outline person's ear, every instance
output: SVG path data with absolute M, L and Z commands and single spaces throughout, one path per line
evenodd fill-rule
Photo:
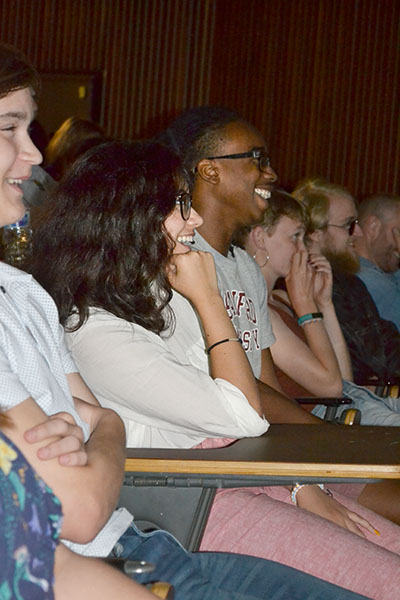
M 261 249 L 265 250 L 265 231 L 262 226 L 258 225 L 253 228 L 249 234 L 253 243 L 255 247 L 261 250 Z
M 379 236 L 382 226 L 380 219 L 375 215 L 369 215 L 363 222 L 361 227 L 363 232 L 367 237 L 373 241 Z
M 213 185 L 217 184 L 220 180 L 218 167 L 214 161 L 207 159 L 202 159 L 197 165 L 197 175 L 203 180 Z

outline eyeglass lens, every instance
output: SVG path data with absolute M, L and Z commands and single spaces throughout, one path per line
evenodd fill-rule
M 180 207 L 181 215 L 184 221 L 188 220 L 190 216 L 192 202 L 190 193 L 182 192 L 184 193 L 180 193 L 177 197 L 177 203 L 179 203 Z
M 269 157 L 266 152 L 262 151 L 261 150 L 259 157 L 259 166 L 260 170 L 264 170 L 270 167 L 270 161 Z
M 348 232 L 350 237 L 351 236 L 354 234 L 355 228 L 358 222 L 358 220 L 353 220 L 349 225 Z

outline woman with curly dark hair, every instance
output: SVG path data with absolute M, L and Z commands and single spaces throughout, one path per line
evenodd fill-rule
M 110 142 L 93 149 L 75 164 L 35 223 L 33 273 L 54 298 L 78 367 L 102 404 L 118 411 L 125 422 L 128 446 L 192 447 L 208 437 L 231 438 L 261 435 L 269 426 L 262 417 L 257 388 L 247 360 L 219 295 L 212 256 L 188 250 L 195 229 L 203 221 L 191 207 L 188 176 L 180 168 L 179 159 L 164 147 L 152 142 L 134 143 Z M 173 296 L 171 286 L 188 298 L 201 318 L 208 344 L 213 378 L 208 375 L 207 355 L 202 351 L 197 364 L 191 365 L 174 340 L 175 320 L 170 305 Z M 199 324 L 191 306 L 180 294 L 174 294 L 173 302 L 186 303 L 187 335 L 198 334 Z
M 258 391 L 251 369 L 219 294 L 212 255 L 189 251 L 194 229 L 202 224 L 201 218 L 191 208 L 188 180 L 174 155 L 164 148 L 150 142 L 131 144 L 114 142 L 95 148 L 77 162 L 59 187 L 51 206 L 43 212 L 41 222 L 36 228 L 34 244 L 34 274 L 55 298 L 68 333 L 68 343 L 81 373 L 102 404 L 117 411 L 124 419 L 128 445 L 139 447 L 212 447 L 225 445 L 235 438 L 263 433 L 269 426 L 261 415 Z M 274 559 L 375 598 L 389 598 L 394 587 L 384 597 L 381 592 L 389 580 L 393 586 L 400 585 L 398 527 L 347 499 L 339 501 L 322 493 L 322 502 L 339 511 L 351 531 L 294 506 L 286 488 L 266 488 L 219 490 L 211 511 L 201 546 L 202 550 L 239 552 Z M 205 335 L 207 352 L 190 343 L 191 350 L 186 356 L 179 343 L 183 336 L 198 340 L 200 327 Z M 180 317 L 175 324 L 173 314 L 178 304 Z M 367 519 L 382 532 L 380 538 Z M 374 568 L 378 559 L 381 566 L 378 574 Z M 299 486 L 292 493 L 294 503 Z

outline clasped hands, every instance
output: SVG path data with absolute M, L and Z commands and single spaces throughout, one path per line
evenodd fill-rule
M 303 308 L 307 313 L 310 303 L 314 303 L 316 307 L 320 310 L 332 302 L 332 273 L 330 265 L 328 261 L 324 256 L 315 254 L 310 254 L 305 250 L 299 250 L 293 254 L 290 271 L 285 279 L 289 296 L 297 313 L 302 312 Z

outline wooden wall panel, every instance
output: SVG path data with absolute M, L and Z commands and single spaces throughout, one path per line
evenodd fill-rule
M 291 0 L 256 2 L 243 0 L 217 0 L 216 29 L 213 65 L 213 83 L 210 100 L 232 106 L 241 112 L 263 132 L 269 144 L 272 160 L 284 184 L 290 187 L 302 176 L 320 175 L 347 186 L 358 195 L 380 190 L 399 191 L 400 146 L 399 135 L 400 69 L 399 63 L 400 41 L 400 2 L 393 0 Z M 224 40 L 222 50 L 216 39 Z M 223 48 L 231 48 L 230 53 L 223 52 Z
M 0 39 L 15 45 L 26 53 L 40 71 L 73 72 L 103 71 L 102 123 L 111 136 L 130 137 L 141 135 L 160 124 L 162 115 L 176 114 L 187 104 L 207 103 L 210 85 L 215 2 L 207 0 L 90 0 L 0 0 Z
M 400 97 L 400 0 L 0 0 L 0 39 L 21 47 L 41 71 L 103 71 L 103 87 L 101 119 L 109 134 L 120 137 L 136 137 L 154 133 L 185 107 L 208 103 L 223 104 L 237 109 L 263 132 L 269 144 L 272 159 L 283 184 L 290 188 L 300 177 L 316 174 L 346 185 L 357 195 L 375 191 L 399 191 L 400 177 L 399 101 Z

